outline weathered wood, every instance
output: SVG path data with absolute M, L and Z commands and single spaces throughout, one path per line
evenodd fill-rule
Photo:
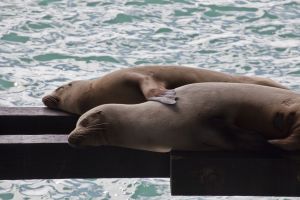
M 48 143 L 46 144 L 53 143 L 67 143 L 67 139 L 68 135 L 0 135 L 0 144 L 39 144 Z
M 0 180 L 31 179 L 50 179 L 73 178 L 119 178 L 150 177 L 169 177 L 169 154 L 164 154 L 140 151 L 121 148 L 105 147 L 82 149 L 75 149 L 64 143 L 27 143 L 22 144 L 0 144 Z
M 78 116 L 52 110 L 42 107 L 7 107 L 0 107 L 0 179 L 33 179 L 66 178 L 115 178 L 148 177 L 171 177 L 171 190 L 173 195 L 214 195 L 289 196 L 300 196 L 300 153 L 291 153 L 282 155 L 277 153 L 248 153 L 226 152 L 173 152 L 165 154 L 111 147 L 104 147 L 81 149 L 74 149 L 67 144 L 67 135 L 75 126 Z
M 286 154 L 284 155 L 272 154 L 252 153 L 206 152 L 172 152 L 171 157 L 171 187 L 172 195 L 219 195 L 232 196 L 230 195 L 247 196 L 300 196 L 300 161 L 299 163 L 300 154 Z
M 30 134 L 68 134 L 75 126 L 78 116 L 59 111 L 53 110 L 43 107 L 0 107 L 0 134 L 23 134 L 21 135 Z
M 67 135 L 75 126 L 78 116 L 41 107 L 0 107 L 0 179 L 19 179 L 62 178 L 86 178 L 141 177 L 169 177 L 169 154 L 163 154 L 125 149 L 121 148 L 105 147 L 82 149 L 75 149 L 70 147 L 67 143 Z
M 73 115 L 71 114 L 57 110 L 50 109 L 46 107 L 0 107 L 0 116 L 6 117 L 13 116 L 27 116 L 31 117 L 36 116 L 40 117 L 42 116 L 46 116 L 50 117 L 50 116 L 54 117 L 61 116 L 69 116 Z

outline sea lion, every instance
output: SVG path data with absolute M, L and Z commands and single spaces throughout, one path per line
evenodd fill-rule
M 145 102 L 147 100 L 158 101 L 167 104 L 174 104 L 176 101 L 174 90 L 169 90 L 186 84 L 202 82 L 226 82 L 247 83 L 263 85 L 288 89 L 283 86 L 269 79 L 256 77 L 239 76 L 235 76 L 219 72 L 202 69 L 188 67 L 170 66 L 147 66 L 143 67 L 136 67 L 123 69 L 115 71 L 97 79 L 89 80 L 74 81 L 59 87 L 49 95 L 47 95 L 42 99 L 44 104 L 50 108 L 57 109 L 77 114 L 82 114 L 88 110 L 99 105 L 110 103 L 114 103 L 133 104 Z
M 279 147 L 285 150 L 300 150 L 300 95 L 288 90 L 251 84 L 225 83 L 196 83 L 183 86 L 175 89 L 178 99 L 176 105 L 166 105 L 152 101 L 134 105 L 116 104 L 107 104 L 95 107 L 82 115 L 79 119 L 75 128 L 70 134 L 68 138 L 69 143 L 74 146 L 89 146 L 110 145 L 159 152 L 167 152 L 172 149 L 179 150 L 260 150 L 270 146 Z

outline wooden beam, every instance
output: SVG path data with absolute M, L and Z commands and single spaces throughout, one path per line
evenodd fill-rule
M 140 151 L 121 148 L 107 147 L 80 149 L 75 149 L 64 143 L 34 143 L 12 144 L 6 144 L 0 143 L 0 180 L 31 179 L 50 179 L 73 178 L 120 178 L 151 177 L 169 177 L 169 154 L 164 154 Z
M 0 135 L 0 145 L 3 144 L 45 144 L 45 143 L 49 144 L 55 143 L 67 143 L 67 139 L 68 135 Z
M 78 116 L 59 111 L 54 110 L 43 107 L 0 107 L 0 134 L 4 133 L 7 134 L 20 134 L 24 135 L 29 134 L 68 134 L 71 130 L 75 128 L 76 123 Z
M 41 107 L 17 107 L 0 107 L 0 179 L 23 179 L 76 178 L 122 178 L 145 177 L 171 177 L 171 189 L 172 195 L 214 195 L 287 196 L 300 196 L 300 153 L 296 152 L 283 154 L 259 152 L 255 153 L 237 152 L 184 152 L 158 153 L 111 147 L 102 147 L 82 149 L 71 148 L 67 143 L 67 135 L 75 126 L 78 116 Z
M 240 196 L 300 196 L 300 153 L 280 155 L 278 154 L 257 153 L 203 152 L 172 152 L 171 157 L 171 189 L 172 195 L 208 195 L 229 196 L 233 195 Z
M 0 179 L 33 179 L 66 178 L 120 178 L 124 177 L 128 178 L 135 177 L 169 177 L 169 154 L 165 154 L 110 147 L 105 147 L 81 149 L 74 149 L 67 144 L 67 135 L 75 126 L 78 116 L 41 107 L 0 107 Z

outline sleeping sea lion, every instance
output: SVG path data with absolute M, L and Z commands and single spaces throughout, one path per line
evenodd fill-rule
M 300 95 L 289 90 L 251 84 L 225 83 L 197 83 L 183 86 L 175 89 L 178 99 L 176 105 L 167 105 L 152 101 L 133 105 L 123 104 L 107 104 L 95 107 L 82 115 L 79 119 L 75 128 L 70 134 L 68 140 L 72 146 L 91 146 L 108 145 L 160 152 L 167 152 L 172 150 L 260 150 L 270 146 L 278 147 L 284 150 L 300 150 Z
M 144 67 L 136 67 L 123 69 L 115 71 L 97 79 L 89 80 L 74 81 L 59 87 L 49 95 L 47 95 L 42 99 L 44 104 L 50 108 L 57 109 L 77 114 L 82 114 L 88 110 L 99 105 L 110 103 L 135 104 L 144 102 L 148 100 L 157 101 L 166 104 L 176 104 L 176 95 L 173 89 L 187 84 L 203 82 L 223 82 L 246 83 L 262 85 L 287 89 L 283 86 L 269 79 L 257 77 L 252 77 L 231 75 L 219 72 L 196 68 L 173 66 L 146 66 Z

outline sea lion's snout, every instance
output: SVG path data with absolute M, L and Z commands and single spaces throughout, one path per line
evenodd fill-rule
M 60 100 L 59 99 L 58 97 L 51 95 L 47 95 L 43 97 L 42 100 L 42 101 L 47 107 L 52 108 L 57 108 Z
M 79 136 L 75 133 L 77 132 L 72 131 L 68 137 L 68 142 L 70 146 L 75 147 L 77 148 L 81 146 L 80 144 L 82 143 L 82 137 L 77 137 Z

